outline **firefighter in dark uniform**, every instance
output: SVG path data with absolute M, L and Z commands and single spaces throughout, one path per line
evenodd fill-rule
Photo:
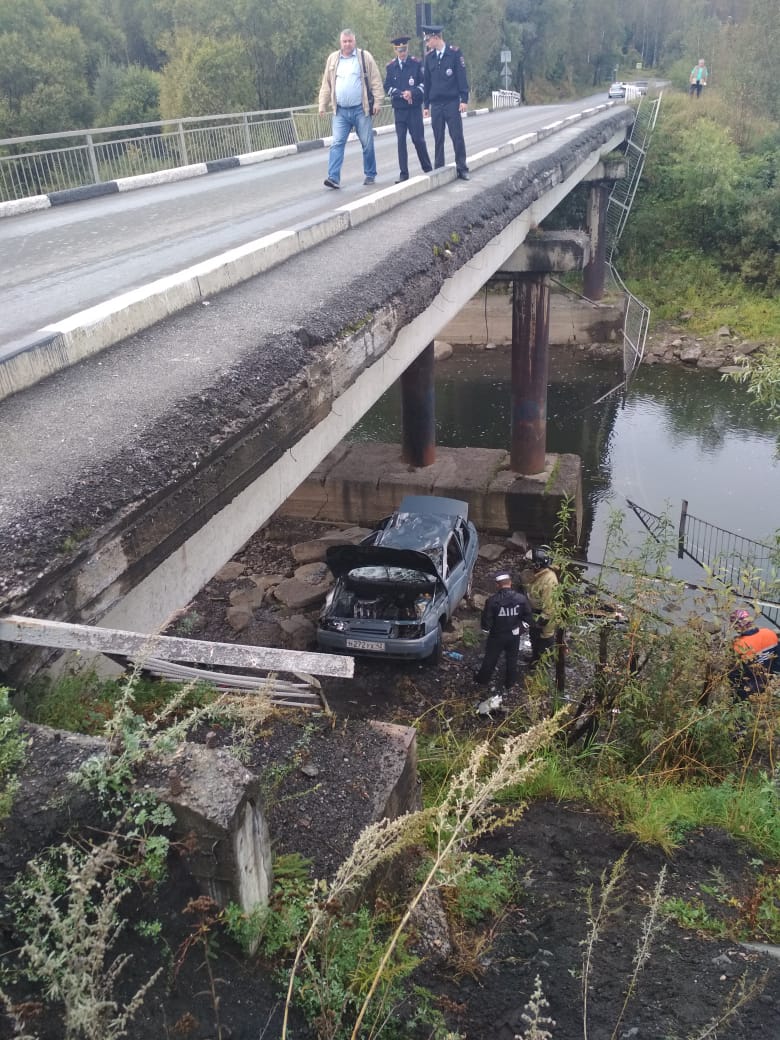
M 485 653 L 480 669 L 475 673 L 476 683 L 487 684 L 491 678 L 501 653 L 505 654 L 505 689 L 509 690 L 517 679 L 520 634 L 522 625 L 530 625 L 533 615 L 526 595 L 511 589 L 511 576 L 507 573 L 499 573 L 495 579 L 498 590 L 486 601 L 481 620 L 481 627 L 487 634 Z
M 396 184 L 409 179 L 407 144 L 407 131 L 411 138 L 423 172 L 430 172 L 432 167 L 425 140 L 422 106 L 424 94 L 422 61 L 408 54 L 409 36 L 399 36 L 392 40 L 396 56 L 386 67 L 384 87 L 386 95 L 390 97 L 394 114 L 400 174 Z
M 445 125 L 454 148 L 457 175 L 460 179 L 469 180 L 466 151 L 461 114 L 467 110 L 469 90 L 464 57 L 458 48 L 444 42 L 441 26 L 422 26 L 424 38 L 428 49 L 424 60 L 424 117 L 430 113 L 435 146 L 434 167 L 439 168 L 444 166 Z

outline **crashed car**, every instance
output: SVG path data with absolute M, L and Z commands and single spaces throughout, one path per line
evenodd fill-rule
M 369 536 L 357 545 L 335 545 L 327 549 L 326 562 L 336 580 L 319 618 L 317 641 L 320 648 L 350 654 L 439 661 L 442 651 L 442 630 L 463 598 L 470 595 L 473 570 L 478 553 L 478 534 L 469 519 L 467 502 L 435 496 L 405 496 L 396 512 L 385 518 Z

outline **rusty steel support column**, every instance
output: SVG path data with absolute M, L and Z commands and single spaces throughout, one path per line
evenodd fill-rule
M 512 398 L 511 469 L 521 474 L 538 473 L 544 471 L 546 446 L 546 416 L 548 369 L 549 275 L 544 272 L 513 277 L 512 326 Z
M 435 462 L 435 394 L 434 371 L 434 346 L 432 341 L 409 366 L 401 376 L 402 460 L 416 467 L 425 467 Z
M 610 182 L 598 181 L 590 185 L 588 200 L 586 223 L 590 240 L 590 259 L 583 269 L 583 289 L 585 297 L 594 301 L 601 300 L 604 295 L 606 268 L 606 221 L 607 205 L 611 186 Z

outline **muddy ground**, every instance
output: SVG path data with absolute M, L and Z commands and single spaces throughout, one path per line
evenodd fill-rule
M 752 851 L 715 830 L 692 833 L 670 857 L 615 830 L 609 820 L 581 805 L 540 802 L 529 805 L 523 817 L 481 843 L 480 850 L 498 858 L 510 852 L 518 857 L 519 896 L 482 946 L 468 935 L 455 936 L 452 956 L 441 962 L 424 961 L 415 980 L 430 990 L 451 1031 L 468 1040 L 513 1040 L 524 1033 L 523 1013 L 538 975 L 555 1024 L 547 1027 L 554 1039 L 687 1040 L 704 1036 L 730 1040 L 776 1040 L 780 1035 L 780 960 L 726 938 L 713 939 L 668 922 L 654 941 L 646 964 L 626 1003 L 635 953 L 653 888 L 665 867 L 667 896 L 701 901 L 722 919 L 744 909 L 758 865 Z M 299 851 L 313 859 L 318 877 L 327 875 L 347 852 L 366 812 L 372 750 L 361 724 L 367 719 L 382 719 L 430 729 L 445 723 L 488 734 L 500 726 L 505 715 L 477 716 L 474 709 L 483 695 L 470 678 L 482 651 L 460 639 L 450 646 L 462 659 L 446 657 L 438 669 L 422 664 L 358 661 L 353 681 L 325 680 L 325 692 L 336 721 L 304 713 L 279 715 L 264 728 L 251 759 L 257 769 L 267 768 L 275 754 L 286 757 L 270 815 L 277 851 Z M 257 957 L 248 959 L 222 934 L 214 944 L 208 967 L 202 944 L 195 940 L 199 918 L 186 908 L 197 893 L 177 862 L 161 891 L 138 891 L 120 947 L 133 956 L 127 981 L 137 984 L 158 964 L 164 968 L 127 1033 L 133 1040 L 188 1037 L 197 1040 L 255 1040 L 280 1037 L 283 1002 L 276 966 Z M 293 574 L 292 545 L 322 531 L 321 525 L 272 524 L 236 556 L 244 570 L 229 580 L 213 580 L 173 624 L 170 631 L 222 641 L 247 641 L 247 629 L 236 633 L 226 617 L 232 591 L 252 585 L 249 574 Z M 589 977 L 587 1033 L 583 1023 L 583 942 L 588 931 L 586 891 L 598 900 L 602 875 L 626 852 L 625 872 L 617 887 L 611 914 L 594 949 Z M 62 1016 L 39 1005 L 40 994 L 17 978 L 6 985 L 22 1009 L 29 1034 L 44 1040 L 62 1040 Z M 316 786 L 341 805 L 344 830 L 323 829 L 308 801 L 312 771 L 301 771 L 301 764 L 316 765 Z M 275 632 L 279 617 L 291 613 L 270 600 L 257 609 L 248 631 Z M 500 568 L 520 569 L 521 552 L 500 539 L 482 538 L 503 547 Z M 497 563 L 480 560 L 474 590 L 489 593 Z M 296 1040 L 313 1040 L 317 1033 L 294 1011 L 289 1035 Z M 141 938 L 134 926 L 140 920 L 158 920 L 163 928 L 158 939 Z M 2 934 L 2 964 L 14 964 L 14 937 L 7 927 Z M 458 614 L 465 627 L 475 626 L 479 611 L 467 605 Z M 524 706 L 522 682 L 506 701 L 509 709 Z M 14 1036 L 9 1019 L 4 1019 L 0 1037 Z M 397 1036 L 429 1036 L 402 1026 Z

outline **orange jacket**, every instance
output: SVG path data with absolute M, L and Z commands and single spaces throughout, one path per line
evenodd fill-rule
M 768 667 L 772 665 L 778 649 L 778 638 L 777 633 L 770 629 L 753 627 L 740 635 L 734 641 L 734 649 L 739 658 L 746 662 L 761 663 Z

